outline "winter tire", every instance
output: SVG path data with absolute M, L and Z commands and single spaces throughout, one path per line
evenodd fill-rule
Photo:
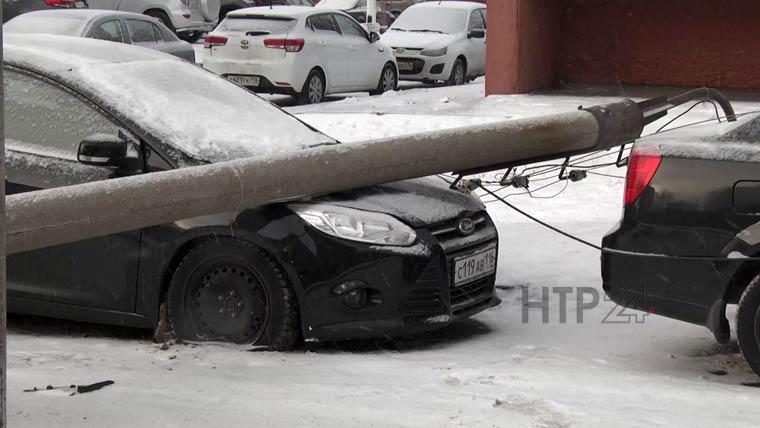
M 220 341 L 267 346 L 276 350 L 292 348 L 299 336 L 298 309 L 295 294 L 281 269 L 273 259 L 251 244 L 232 238 L 214 238 L 200 244 L 185 255 L 172 276 L 167 298 L 168 316 L 174 333 L 178 339 L 193 341 Z
M 447 82 L 448 85 L 453 86 L 457 86 L 461 85 L 465 83 L 467 74 L 466 65 L 462 58 L 458 58 L 455 62 L 449 79 Z
M 317 104 L 323 101 L 326 86 L 325 79 L 321 72 L 315 68 L 309 74 L 302 90 L 298 97 L 299 104 Z
M 760 274 L 752 280 L 742 295 L 737 308 L 737 338 L 744 357 L 752 369 L 760 376 Z
M 384 67 L 376 89 L 369 94 L 374 95 L 380 95 L 386 92 L 393 91 L 397 89 L 398 83 L 398 78 L 395 67 L 391 64 L 386 64 L 386 66 Z

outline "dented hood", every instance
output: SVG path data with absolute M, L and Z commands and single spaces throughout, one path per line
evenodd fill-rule
M 316 198 L 312 201 L 370 211 L 387 213 L 414 227 L 419 227 L 452 219 L 467 213 L 471 213 L 483 210 L 484 206 L 477 197 L 449 189 L 449 185 L 438 177 L 427 177 L 423 178 L 374 186 Z

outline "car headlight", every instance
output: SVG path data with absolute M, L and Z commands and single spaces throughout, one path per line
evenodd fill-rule
M 442 47 L 444 48 L 436 49 L 428 49 L 422 50 L 421 55 L 427 56 L 434 57 L 442 56 L 447 54 L 447 47 Z
M 327 204 L 295 204 L 289 206 L 299 217 L 312 226 L 323 232 L 336 237 L 349 240 L 379 245 L 409 246 L 415 242 L 416 234 L 413 229 L 389 215 L 385 214 L 348 208 Z

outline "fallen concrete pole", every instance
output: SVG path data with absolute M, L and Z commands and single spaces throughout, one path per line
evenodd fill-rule
M 311 195 L 336 192 L 366 186 L 454 171 L 514 164 L 607 148 L 631 141 L 640 135 L 643 127 L 642 111 L 635 102 L 625 102 L 563 114 L 551 115 L 355 144 L 325 146 L 271 157 L 252 158 L 128 177 L 8 196 L 6 202 L 7 250 L 8 254 L 172 222 L 179 219 L 249 208 Z

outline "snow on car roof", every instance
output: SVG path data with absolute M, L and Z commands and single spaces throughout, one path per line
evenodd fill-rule
M 23 19 L 37 16 L 50 17 L 64 17 L 77 18 L 85 20 L 107 15 L 134 16 L 144 18 L 147 16 L 129 12 L 116 11 L 101 9 L 53 9 L 49 10 L 45 10 L 33 11 L 21 14 L 12 19 Z
M 316 12 L 324 13 L 324 10 L 317 10 L 313 7 L 305 6 L 261 6 L 259 7 L 255 7 L 239 9 L 228 13 L 227 16 L 242 16 L 254 14 L 257 15 L 262 15 L 284 17 L 294 17 L 294 18 L 306 16 Z
M 4 42 L 4 63 L 40 73 L 62 82 L 96 101 L 141 131 L 154 137 L 169 154 L 179 151 L 193 158 L 211 162 L 294 151 L 323 144 L 334 144 L 335 140 L 316 131 L 270 103 L 222 78 L 199 67 L 161 52 L 129 45 L 83 38 L 36 34 L 32 35 L 8 35 Z
M 486 8 L 486 5 L 480 3 L 465 1 L 430 1 L 413 5 L 411 8 L 440 8 L 463 9 L 470 10 L 475 9 Z

